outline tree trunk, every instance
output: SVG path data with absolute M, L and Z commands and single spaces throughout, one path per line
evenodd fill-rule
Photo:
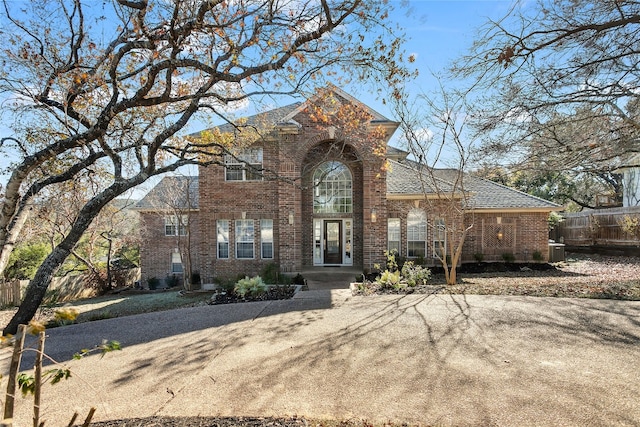
M 40 266 L 33 279 L 27 288 L 25 296 L 18 310 L 3 331 L 3 335 L 15 334 L 20 324 L 26 324 L 32 319 L 43 300 L 53 277 L 95 218 L 106 204 L 129 189 L 140 183 L 140 176 L 126 181 L 112 185 L 86 203 L 79 213 L 66 237 L 53 250 Z
M 0 249 L 0 276 L 3 276 L 4 271 L 6 268 L 11 254 L 15 246 L 15 243 L 29 215 L 30 209 L 20 209 L 17 214 L 12 220 L 5 230 L 1 233 L 0 242 L 2 245 Z

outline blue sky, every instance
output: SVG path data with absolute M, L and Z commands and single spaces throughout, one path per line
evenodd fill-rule
M 411 92 L 420 92 L 429 93 L 438 89 L 437 83 L 431 73 L 439 73 L 450 65 L 453 60 L 463 55 L 469 48 L 473 42 L 477 29 L 489 19 L 498 20 L 504 16 L 514 2 L 510 0 L 416 0 L 405 2 L 398 0 L 390 0 L 396 10 L 390 17 L 403 25 L 409 39 L 405 47 L 407 53 L 414 53 L 418 56 L 415 64 L 419 71 L 419 77 L 408 86 Z M 372 107 L 384 114 L 392 116 L 391 112 L 380 102 L 373 101 Z
M 445 68 L 456 58 L 464 54 L 471 44 L 478 28 L 490 18 L 499 19 L 505 15 L 514 1 L 510 0 L 389 0 L 395 10 L 390 16 L 391 20 L 399 23 L 405 30 L 408 40 L 405 49 L 407 53 L 415 54 L 417 58 L 415 64 L 420 73 L 418 78 L 407 85 L 410 94 L 429 93 L 438 88 L 431 72 L 437 73 Z M 353 93 L 362 101 L 379 112 L 393 119 L 393 113 L 378 99 L 365 93 Z M 0 136 L 9 136 L 8 129 L 0 122 Z M 191 131 L 201 130 L 204 126 L 194 123 L 189 127 Z M 5 165 L 6 159 L 0 165 Z

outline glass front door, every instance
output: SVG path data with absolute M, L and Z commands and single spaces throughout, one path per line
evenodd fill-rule
M 325 221 L 324 226 L 324 264 L 342 264 L 342 220 L 338 221 Z

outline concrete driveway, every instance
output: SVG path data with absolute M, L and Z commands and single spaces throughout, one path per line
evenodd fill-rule
M 293 300 L 191 308 L 74 325 L 50 330 L 46 349 L 51 356 L 70 365 L 75 375 L 68 381 L 44 389 L 42 414 L 47 426 L 66 425 L 75 410 L 83 419 L 91 405 L 97 408 L 95 420 L 166 415 L 244 415 L 248 416 L 293 415 L 323 418 L 354 418 L 380 422 L 390 420 L 425 425 L 581 426 L 590 425 L 640 425 L 640 302 L 519 297 L 428 295 L 352 297 L 347 290 L 324 290 L 301 291 Z M 72 352 L 100 343 L 102 339 L 118 339 L 125 348 L 120 352 L 70 362 Z M 18 399 L 18 426 L 30 424 L 30 400 Z

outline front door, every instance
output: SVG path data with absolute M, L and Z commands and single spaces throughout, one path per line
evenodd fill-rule
M 342 264 L 342 220 L 333 221 L 327 219 L 324 223 L 324 264 Z

